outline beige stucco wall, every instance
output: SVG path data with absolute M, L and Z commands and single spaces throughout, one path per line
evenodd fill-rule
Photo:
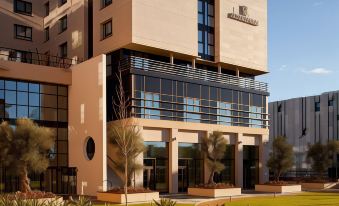
M 101 9 L 100 1 L 93 1 L 94 15 L 93 28 L 94 42 L 94 55 L 111 51 L 121 48 L 127 48 L 155 53 L 161 53 L 168 56 L 170 51 L 181 55 L 197 56 L 197 2 L 194 0 L 174 0 L 170 1 L 164 0 L 147 0 L 139 1 L 126 0 L 122 1 L 116 1 L 105 8 Z M 112 17 L 113 31 L 113 35 L 107 39 L 101 40 L 101 24 Z
M 170 0 L 172 1 L 164 0 L 144 0 L 142 1 L 133 1 L 132 24 L 133 28 L 132 41 L 135 44 L 153 47 L 182 54 L 197 56 L 198 50 L 197 46 L 198 38 L 197 11 L 197 0 Z
M 43 23 L 42 14 L 41 8 L 38 6 L 34 6 L 40 4 L 41 0 L 29 0 L 27 1 L 32 2 L 33 6 L 32 10 L 33 15 L 31 16 L 26 15 L 17 13 L 14 13 L 14 1 L 10 0 L 0 0 L 0 26 L 1 30 L 0 35 L 0 47 L 4 47 L 16 49 L 21 50 L 25 50 L 36 51 L 36 48 L 38 48 L 42 38 L 42 27 Z M 32 27 L 32 41 L 28 41 L 15 38 L 15 33 L 14 24 L 22 25 Z
M 43 29 L 49 26 L 50 28 L 50 40 L 45 42 L 45 37 L 42 38 L 41 51 L 44 53 L 49 51 L 51 55 L 60 55 L 59 50 L 59 45 L 60 45 L 67 41 L 68 47 L 68 58 L 81 59 L 87 59 L 88 41 L 87 12 L 88 0 L 69 0 L 63 5 L 59 7 L 58 4 L 59 0 L 49 0 L 50 7 L 50 11 L 49 15 L 43 18 Z M 64 32 L 60 33 L 60 29 L 59 20 L 61 18 L 67 14 L 67 28 Z M 43 6 L 44 2 L 40 4 L 41 9 L 39 10 L 43 10 Z
M 172 121 L 161 120 L 141 119 L 135 118 L 134 121 L 141 129 L 140 131 L 144 141 L 161 141 L 169 143 L 169 191 L 172 193 L 178 193 L 178 143 L 182 142 L 189 143 L 200 143 L 203 137 L 214 131 L 220 131 L 224 133 L 224 137 L 228 142 L 228 144 L 236 145 L 235 158 L 235 170 L 236 186 L 241 187 L 243 186 L 243 174 L 242 170 L 243 164 L 243 145 L 254 145 L 259 146 L 259 183 L 263 183 L 267 181 L 268 176 L 264 174 L 267 169 L 263 157 L 263 146 L 268 140 L 268 129 L 240 127 L 216 125 L 199 123 L 195 123 Z M 142 171 L 137 172 L 137 181 L 141 186 L 143 179 Z M 204 181 L 207 183 L 209 172 L 205 165 L 204 174 Z M 143 158 L 141 154 L 138 160 L 142 165 Z
M 267 71 L 267 0 L 258 0 L 254 1 L 244 0 L 216 0 L 216 25 L 215 29 L 216 37 L 216 42 L 215 46 L 216 50 L 216 61 L 239 66 L 241 72 L 241 67 L 250 68 L 252 71 L 259 70 L 254 73 L 261 73 Z M 235 13 L 239 14 L 239 6 L 248 6 L 248 17 L 252 18 L 259 21 L 259 26 L 254 26 L 228 18 L 226 14 L 232 13 L 234 8 Z
M 72 84 L 69 88 L 69 118 L 69 167 L 78 167 L 77 186 L 77 191 L 80 195 L 82 182 L 83 181 L 87 182 L 87 187 L 83 188 L 86 195 L 95 195 L 99 188 L 105 189 L 106 186 L 104 181 L 107 179 L 106 146 L 106 71 L 104 65 L 106 65 L 105 55 L 100 55 L 92 59 L 76 66 L 72 70 Z M 95 154 L 93 160 L 88 160 L 85 154 L 85 142 L 89 136 L 93 138 L 95 143 Z
M 0 59 L 0 76 L 6 78 L 25 80 L 33 81 L 50 83 L 57 84 L 70 85 L 72 82 L 72 73 L 71 69 L 65 69 L 53 67 L 39 65 L 29 64 L 18 62 L 9 61 Z M 0 56 L 0 58 L 4 58 L 6 56 Z
M 94 43 L 93 48 L 93 52 L 94 56 L 112 51 L 125 46 L 131 43 L 132 39 L 132 0 L 122 0 L 115 1 L 110 5 L 104 8 L 101 8 L 101 1 L 95 0 L 93 2 L 93 41 Z M 113 35 L 110 37 L 102 40 L 101 28 L 101 24 L 110 19 L 112 19 L 112 31 Z

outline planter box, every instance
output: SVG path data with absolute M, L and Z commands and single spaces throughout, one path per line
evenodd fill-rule
M 264 184 L 262 185 L 255 185 L 255 191 L 261 192 L 278 193 L 286 193 L 301 192 L 301 185 L 274 185 Z
M 129 203 L 136 202 L 147 202 L 160 199 L 159 198 L 159 192 L 151 192 L 147 193 L 131 193 L 127 195 L 127 200 Z M 118 203 L 125 203 L 125 196 L 124 194 L 108 193 L 102 192 L 98 192 L 97 195 L 97 199 L 101 201 L 107 202 Z
M 188 188 L 188 195 L 196 196 L 211 197 L 219 197 L 232 196 L 236 196 L 241 195 L 241 188 L 230 188 L 222 189 L 204 188 Z
M 301 183 L 302 189 L 309 189 L 313 190 L 311 189 L 317 190 L 328 189 L 333 187 L 337 185 L 339 183 L 335 182 L 330 182 L 326 183 Z

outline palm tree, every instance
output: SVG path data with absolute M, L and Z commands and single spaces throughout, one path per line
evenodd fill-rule
M 219 161 L 224 157 L 226 150 L 227 140 L 224 138 L 222 132 L 217 131 L 213 131 L 209 136 L 205 136 L 202 141 L 202 149 L 205 155 L 205 158 L 207 162 L 207 164 L 211 172 L 209 177 L 208 184 L 215 184 L 214 181 L 214 173 L 218 173 L 225 169 L 225 166 Z

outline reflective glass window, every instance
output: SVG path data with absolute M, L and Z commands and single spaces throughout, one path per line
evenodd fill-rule
M 32 106 L 39 106 L 39 100 L 40 102 L 39 94 L 35 93 L 29 93 L 29 105 Z

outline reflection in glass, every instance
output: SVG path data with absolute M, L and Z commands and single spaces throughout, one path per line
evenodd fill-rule
M 5 103 L 10 104 L 16 104 L 16 91 L 7 91 L 6 89 L 5 96 Z
M 186 192 L 188 187 L 191 186 L 195 186 L 203 183 L 204 179 L 203 171 L 204 169 L 204 163 L 202 154 L 201 149 L 201 144 L 195 143 L 179 143 L 178 153 L 179 157 L 178 162 L 178 187 L 179 185 L 178 191 L 181 192 Z
M 27 117 L 26 118 L 28 117 L 28 107 L 26 106 L 18 106 L 17 111 L 17 118 Z
M 17 104 L 22 105 L 28 105 L 28 93 L 26 92 L 18 92 L 17 95 L 18 100 Z
M 168 192 L 168 143 L 164 142 L 144 142 L 146 149 L 144 153 L 144 187 L 161 192 Z
M 39 94 L 33 93 L 29 93 L 29 105 L 32 106 L 39 106 Z

